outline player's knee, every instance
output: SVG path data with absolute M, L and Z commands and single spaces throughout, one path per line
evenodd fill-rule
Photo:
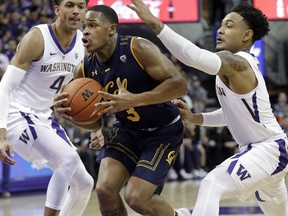
M 138 213 L 142 215 L 146 215 L 147 213 L 147 209 L 148 205 L 147 204 L 147 200 L 145 200 L 143 199 L 143 195 L 141 196 L 140 194 L 134 193 L 129 193 L 125 192 L 124 197 L 124 198 L 126 202 L 129 206 L 132 209 Z
M 115 199 L 118 195 L 118 193 L 112 189 L 114 188 L 112 187 L 111 186 L 106 184 L 102 184 L 102 183 L 98 181 L 96 185 L 96 192 L 98 199 L 102 201 L 103 202 L 107 201 L 107 202 L 115 200 Z
M 81 160 L 79 156 L 76 151 L 74 153 L 74 151 L 72 152 L 71 153 L 64 156 L 62 162 L 63 160 L 63 164 L 72 170 L 76 169 L 78 167 L 78 163 L 82 161 Z
M 220 199 L 224 194 L 225 192 L 225 188 L 221 183 L 217 182 L 217 181 L 214 175 L 210 173 L 202 180 L 200 185 L 201 191 L 201 193 L 206 193 L 213 194 L 214 198 Z
M 82 187 L 81 191 L 92 191 L 92 190 L 94 186 L 94 180 L 91 175 L 87 172 L 87 174 L 81 179 L 81 183 Z

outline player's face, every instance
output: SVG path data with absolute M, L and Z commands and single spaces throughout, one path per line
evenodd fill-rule
M 60 18 L 61 25 L 63 25 L 68 29 L 73 29 L 75 30 L 79 28 L 84 20 L 86 8 L 86 1 L 84 0 L 62 0 L 61 4 L 59 6 L 55 6 L 55 12 L 58 17 L 59 20 Z
M 218 51 L 223 50 L 227 50 L 232 52 L 233 53 L 237 52 L 244 49 L 247 43 L 247 40 L 252 40 L 251 35 L 251 31 L 245 22 L 242 16 L 234 12 L 227 14 L 226 16 L 222 21 L 221 27 L 219 28 L 218 33 L 216 49 Z M 249 35 L 249 37 L 246 36 Z
M 83 44 L 85 48 L 86 48 L 88 53 L 95 52 L 104 52 L 114 46 L 113 42 L 112 42 L 111 38 L 115 36 L 116 32 L 116 25 L 111 23 L 103 16 L 101 12 L 89 11 L 86 14 L 85 19 L 83 23 Z

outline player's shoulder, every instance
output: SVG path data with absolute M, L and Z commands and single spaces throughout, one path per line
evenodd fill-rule
M 30 46 L 39 47 L 40 44 L 42 46 L 44 42 L 44 39 L 42 34 L 39 28 L 35 27 L 31 28 L 22 39 L 19 45 L 25 44 Z

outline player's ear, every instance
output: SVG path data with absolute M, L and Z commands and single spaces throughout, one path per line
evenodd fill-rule
M 111 28 L 108 30 L 110 30 L 109 34 L 112 36 L 113 35 L 117 32 L 117 24 L 111 24 L 109 28 Z
M 253 35 L 253 31 L 250 29 L 249 29 L 245 31 L 245 35 L 244 36 L 243 41 L 245 41 L 245 42 L 252 39 Z
M 56 16 L 59 16 L 59 7 L 60 6 L 56 5 L 54 7 L 54 12 Z

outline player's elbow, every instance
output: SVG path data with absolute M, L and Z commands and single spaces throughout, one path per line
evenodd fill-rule
M 182 96 L 187 94 L 188 92 L 188 88 L 187 81 L 182 77 L 180 77 L 176 80 L 175 85 L 177 90 L 179 94 L 179 96 Z

